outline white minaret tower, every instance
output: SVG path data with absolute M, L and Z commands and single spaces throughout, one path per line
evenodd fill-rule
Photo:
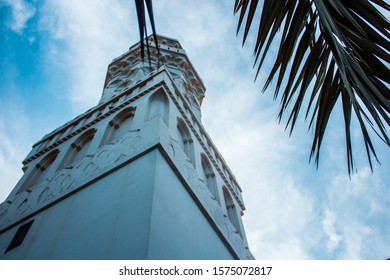
M 142 62 L 140 44 L 136 44 L 109 65 L 103 92 L 99 104 L 45 136 L 35 145 L 23 163 L 24 174 L 7 199 L 0 206 L 0 259 L 254 259 L 249 250 L 241 218 L 245 209 L 241 194 L 241 189 L 232 173 L 205 130 L 201 122 L 201 106 L 205 91 L 203 83 L 177 40 L 158 36 L 160 55 L 151 36 L 147 40 L 151 53 L 151 61 Z

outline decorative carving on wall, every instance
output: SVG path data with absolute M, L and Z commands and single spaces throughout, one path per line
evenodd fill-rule
M 140 145 L 142 141 L 142 130 L 128 131 L 116 139 L 116 145 L 108 144 L 100 147 L 95 154 L 89 154 L 73 164 L 73 168 L 69 169 L 65 168 L 59 170 L 50 177 L 36 183 L 32 188 L 17 195 L 12 203 L 3 202 L 0 206 L 0 226 L 3 228 L 11 223 L 16 222 L 22 218 L 40 209 L 46 205 L 51 203 L 103 173 L 109 170 L 113 167 L 130 158 L 136 154 L 136 150 Z
M 179 42 L 175 40 L 170 39 L 166 39 L 162 37 L 159 37 L 158 41 L 160 48 L 161 46 L 161 45 L 176 49 L 180 49 L 181 50 L 182 48 Z M 149 44 L 156 44 L 154 43 L 154 39 L 153 37 L 149 37 L 151 38 L 148 38 Z
M 50 192 L 50 188 L 48 187 L 46 187 L 39 195 L 38 199 L 38 203 L 42 203 L 48 200 L 51 194 Z
M 216 153 L 220 159 L 223 157 L 217 153 L 214 145 L 210 143 L 211 140 L 207 134 L 202 127 L 201 123 L 195 123 L 197 122 L 196 118 L 192 118 L 195 125 L 192 124 L 187 115 L 185 110 L 173 92 L 169 90 L 165 85 L 166 91 L 178 109 L 181 115 L 186 122 L 187 125 L 190 129 L 208 157 L 210 161 L 218 172 L 225 184 L 229 189 L 243 211 L 245 208 L 241 197 L 238 193 L 237 187 L 236 185 L 232 186 L 231 183 L 227 180 L 227 176 L 222 171 L 215 158 Z M 222 168 L 226 173 L 228 168 L 227 165 L 221 163 L 221 160 L 218 162 L 222 165 Z
M 253 257 L 246 247 L 245 243 L 227 217 L 216 199 L 208 188 L 205 182 L 198 177 L 195 168 L 189 160 L 187 156 L 175 139 L 171 138 L 166 150 L 169 155 L 174 155 L 174 162 L 179 171 L 187 182 L 188 185 L 194 193 L 208 213 L 219 229 L 235 250 L 242 257 L 249 259 L 253 259 Z
M 113 94 L 117 94 L 123 92 L 124 90 L 133 86 L 150 74 L 151 70 L 149 67 L 138 64 L 132 68 L 128 67 L 124 71 L 120 68 L 115 67 L 114 70 L 111 67 L 108 71 L 108 79 L 104 88 L 104 95 L 107 95 L 103 100 L 107 100 L 112 97 Z
M 103 92 L 102 100 L 108 100 L 114 95 L 120 93 L 133 86 L 159 68 L 163 65 L 170 73 L 174 77 L 174 81 L 183 94 L 185 94 L 191 104 L 195 106 L 200 103 L 204 96 L 205 89 L 202 82 L 194 70 L 185 53 L 172 51 L 170 48 L 181 49 L 180 45 L 176 42 L 169 40 L 164 40 L 158 43 L 166 47 L 160 49 L 160 54 L 151 50 L 151 60 L 146 63 L 140 62 L 140 47 L 131 49 L 129 54 L 119 58 L 112 63 L 107 70 L 107 74 Z M 191 101 L 192 96 L 198 101 L 196 102 Z M 154 48 L 154 42 L 150 45 Z

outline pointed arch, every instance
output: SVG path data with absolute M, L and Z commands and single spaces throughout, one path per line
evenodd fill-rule
M 79 137 L 76 141 L 72 143 L 68 150 L 66 155 L 61 165 L 60 164 L 60 168 L 73 168 L 75 163 L 79 161 L 85 157 L 87 155 L 88 151 L 93 139 L 96 132 L 96 129 L 90 129 Z
M 31 172 L 28 178 L 22 186 L 18 191 L 18 193 L 19 193 L 25 190 L 31 189 L 32 187 L 46 178 L 52 164 L 56 159 L 59 153 L 59 149 L 55 149 L 57 150 L 52 151 L 37 164 L 36 164 L 34 168 Z
M 195 108 L 200 109 L 200 105 L 198 100 L 196 99 L 194 95 L 191 95 L 190 99 L 191 101 L 191 103 Z
M 226 211 L 228 218 L 241 237 L 243 236 L 241 231 L 238 213 L 237 214 L 236 207 L 230 194 L 226 187 L 223 187 L 223 192 L 225 205 L 226 207 Z
M 132 124 L 134 116 L 135 111 L 135 107 L 130 107 L 123 110 L 116 115 L 109 123 L 107 127 L 101 143 L 100 146 L 107 144 L 113 144 L 116 140 L 121 138 L 132 129 Z
M 193 144 L 193 140 L 189 131 L 186 125 L 182 119 L 178 118 L 177 122 L 177 126 L 178 142 L 181 147 L 191 163 L 195 166 L 194 149 Z
M 203 179 L 207 186 L 213 196 L 217 201 L 220 205 L 220 200 L 219 198 L 217 185 L 215 175 L 211 166 L 208 160 L 204 154 L 202 154 L 201 159 L 202 171 Z
M 159 90 L 150 97 L 148 101 L 147 115 L 146 119 L 148 120 L 157 117 L 161 117 L 166 124 L 168 125 L 168 124 L 169 102 L 167 97 L 163 90 Z

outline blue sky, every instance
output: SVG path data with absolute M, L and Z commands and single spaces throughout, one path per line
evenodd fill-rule
M 312 132 L 307 130 L 307 124 L 302 116 L 292 136 L 284 131 L 284 123 L 277 125 L 278 103 L 272 100 L 272 88 L 263 95 L 260 90 L 265 80 L 266 72 L 262 72 L 255 84 L 252 52 L 249 46 L 242 48 L 240 38 L 235 35 L 237 20 L 233 15 L 233 1 L 180 0 L 161 0 L 154 3 L 158 33 L 179 40 L 202 79 L 207 89 L 203 107 L 203 124 L 231 168 L 242 188 L 247 210 L 243 218 L 251 251 L 259 259 L 384 259 L 390 257 L 390 155 L 388 147 L 375 139 L 374 143 L 382 165 L 374 164 L 374 173 L 369 168 L 359 130 L 355 127 L 352 134 L 358 172 L 348 178 L 341 112 L 336 110 L 329 125 L 322 149 L 319 170 L 309 160 Z M 139 39 L 133 0 L 78 1 L 74 0 L 0 0 L 0 58 L 0 179 L 0 201 L 4 200 L 21 176 L 22 161 L 34 143 L 47 133 L 95 105 L 100 98 L 107 66 L 112 59 L 123 53 Z M 268 59 L 265 66 L 272 62 Z M 248 40 L 253 42 L 253 35 Z

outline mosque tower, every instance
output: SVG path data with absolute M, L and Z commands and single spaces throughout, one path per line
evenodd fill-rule
M 245 209 L 241 194 L 241 189 L 230 169 L 205 130 L 201 122 L 201 106 L 205 92 L 205 88 L 179 41 L 158 35 L 159 55 L 152 36 L 145 43 L 149 45 L 151 60 L 142 61 L 140 42 L 109 64 L 101 98 L 97 105 L 45 136 L 35 144 L 23 163 L 24 174 L 6 200 L 0 206 L 0 259 L 254 259 L 249 250 L 241 217 Z

